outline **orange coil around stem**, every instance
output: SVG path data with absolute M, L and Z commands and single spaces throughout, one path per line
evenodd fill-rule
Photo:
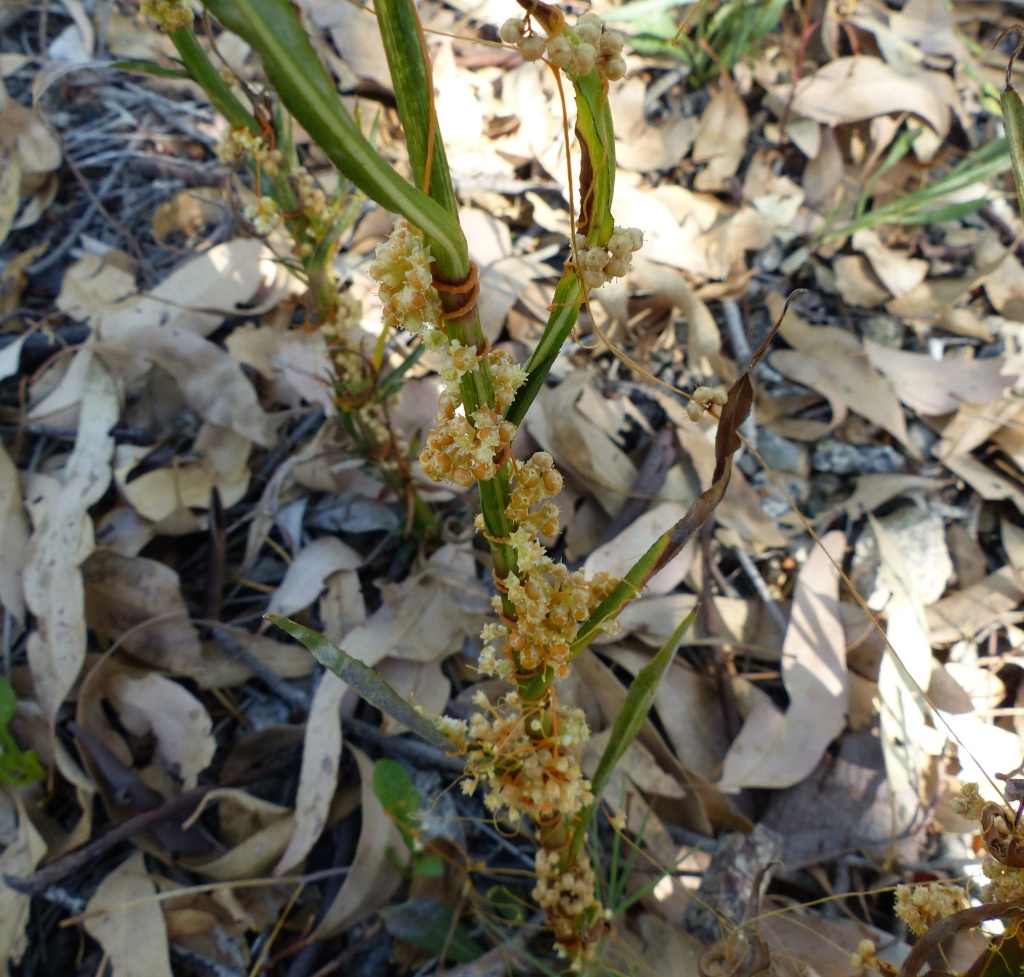
M 466 279 L 460 284 L 454 285 L 440 281 L 434 277 L 433 284 L 439 293 L 454 295 L 467 295 L 466 300 L 456 309 L 442 313 L 442 318 L 446 321 L 457 319 L 469 314 L 475 306 L 479 296 L 480 288 L 478 269 L 476 263 L 471 261 Z

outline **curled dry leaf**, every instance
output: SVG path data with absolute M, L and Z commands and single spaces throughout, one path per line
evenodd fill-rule
M 20 195 L 23 201 L 38 192 L 49 195 L 47 175 L 60 167 L 62 157 L 60 143 L 36 112 L 22 105 L 9 96 L 5 86 L 0 79 L 0 143 L 6 151 L 8 163 L 15 170 L 19 183 Z M 15 220 L 12 216 L 13 227 L 27 227 L 40 217 L 43 209 L 27 207 L 21 217 Z M 13 181 L 14 173 L 8 178 Z
M 416 662 L 439 662 L 460 648 L 466 636 L 477 637 L 481 624 L 481 613 L 487 610 L 485 591 L 476 575 L 470 547 L 448 544 L 436 551 L 423 569 L 412 574 L 400 583 L 382 586 L 383 604 L 364 625 L 355 628 L 344 638 L 343 647 L 347 653 L 372 667 L 388 656 Z
M 811 553 L 799 574 L 790 618 L 782 650 L 782 677 L 791 703 L 784 715 L 770 702 L 761 703 L 748 715 L 737 739 L 729 746 L 719 787 L 731 793 L 745 787 L 785 788 L 804 780 L 818 764 L 830 743 L 839 736 L 846 724 L 847 695 L 845 631 L 839 614 L 838 573 L 831 560 L 841 561 L 846 537 L 838 531 L 824 536 L 821 546 Z
M 220 841 L 228 850 L 214 858 L 188 859 L 188 868 L 214 879 L 224 881 L 249 879 L 269 874 L 284 850 L 293 831 L 294 815 L 290 808 L 263 800 L 239 789 L 223 788 L 212 791 L 205 796 L 200 807 L 193 815 L 193 820 L 210 805 L 217 804 L 220 829 Z
M 891 383 L 873 368 L 856 336 L 836 327 L 808 325 L 790 310 L 779 332 L 795 349 L 777 350 L 771 356 L 772 365 L 791 378 L 819 392 L 832 404 L 842 404 L 896 437 L 913 457 L 918 457 L 918 451 L 909 439 L 904 412 Z M 776 318 L 781 312 L 784 300 L 773 293 L 768 296 L 769 312 Z
M 50 724 L 79 674 L 86 653 L 86 626 L 84 612 L 84 587 L 80 567 L 94 547 L 93 530 L 87 509 L 104 494 L 111 478 L 110 463 L 114 445 L 109 433 L 120 415 L 119 396 L 112 377 L 100 361 L 87 352 L 79 355 L 89 359 L 82 401 L 84 410 L 74 448 L 68 459 L 60 487 L 44 510 L 29 543 L 24 579 L 26 603 L 36 618 L 36 628 L 28 638 L 28 658 L 37 698 Z
M 135 736 L 154 735 L 157 751 L 169 771 L 180 778 L 185 790 L 196 786 L 199 773 L 210 764 L 216 749 L 216 741 L 212 734 L 212 721 L 203 704 L 181 684 L 156 673 L 134 675 L 122 670 L 106 671 L 103 693 L 117 713 L 124 728 Z
M 936 359 L 930 356 L 889 348 L 866 338 L 864 348 L 872 366 L 889 379 L 899 399 L 910 408 L 922 414 L 931 416 L 949 414 L 965 404 L 985 405 L 1000 398 L 1004 390 L 1014 384 L 1014 377 L 1002 375 L 1005 360 L 999 356 L 979 359 L 965 359 L 954 357 Z
M 67 270 L 57 304 L 62 311 L 90 323 L 99 338 L 113 340 L 144 327 L 171 328 L 205 337 L 219 327 L 227 315 L 237 315 L 244 307 L 253 312 L 259 309 L 251 306 L 262 290 L 268 290 L 271 307 L 279 301 L 284 280 L 271 251 L 261 241 L 240 238 L 215 247 L 183 264 L 148 293 L 137 293 L 133 274 L 125 267 L 113 266 L 108 255 L 103 258 L 87 255 Z
M 924 281 L 929 269 L 929 263 L 923 259 L 910 257 L 885 246 L 875 231 L 868 229 L 861 229 L 854 234 L 851 242 L 854 248 L 863 253 L 870 263 L 873 271 L 893 296 L 899 297 L 909 293 Z
M 545 388 L 540 391 L 526 421 L 529 431 L 545 449 L 551 453 L 559 467 L 570 472 L 583 482 L 608 514 L 613 516 L 633 488 L 636 478 L 636 467 L 606 432 L 582 415 L 575 405 L 592 380 L 584 370 L 573 373 L 556 388 Z
M 110 963 L 113 977 L 172 977 L 169 956 L 169 946 L 163 910 L 159 902 L 152 899 L 157 890 L 145 868 L 142 851 L 136 851 L 102 881 L 88 903 L 85 929 L 101 946 Z
M 271 598 L 267 610 L 267 614 L 276 614 L 287 617 L 311 605 L 324 590 L 327 578 L 340 571 L 357 569 L 364 563 L 360 554 L 337 538 L 327 536 L 316 540 L 303 548 L 287 570 L 281 583 Z
M 895 113 L 909 112 L 921 117 L 943 138 L 949 130 L 952 106 L 959 106 L 959 95 L 952 79 L 946 73 L 917 69 L 901 71 L 876 57 L 861 55 L 840 58 L 831 61 L 798 82 L 794 93 L 788 84 L 775 89 L 772 94 L 782 106 L 792 97 L 791 110 L 794 115 L 833 126 Z
M 222 505 L 227 508 L 238 502 L 248 489 L 250 475 L 248 460 L 251 449 L 251 441 L 226 428 L 207 423 L 200 430 L 193 443 L 191 453 L 200 456 L 195 460 L 148 472 L 136 478 L 130 478 L 138 458 L 145 454 L 147 449 L 137 449 L 130 461 L 122 462 L 122 458 L 134 454 L 123 448 L 119 449 L 115 475 L 120 492 L 138 513 L 153 522 L 159 523 L 187 509 L 206 510 L 210 503 L 211 491 L 215 486 L 220 493 Z M 193 532 L 202 527 L 196 520 L 188 520 L 178 532 Z M 172 532 L 172 527 L 164 523 L 164 532 Z
M 198 634 L 189 617 L 189 613 L 181 593 L 179 576 L 166 565 L 146 558 L 126 556 L 109 549 L 101 548 L 92 553 L 82 566 L 85 589 L 85 611 L 88 626 L 102 636 L 118 642 L 121 649 L 136 659 L 163 670 L 195 676 L 202 668 L 202 652 Z
M 97 342 L 93 347 L 125 381 L 139 379 L 153 365 L 159 366 L 173 378 L 187 406 L 209 423 L 225 427 L 262 446 L 271 447 L 275 439 L 273 424 L 259 404 L 256 391 L 238 363 L 219 347 L 200 336 L 176 326 L 147 326 L 137 327 L 113 340 Z
M 682 274 L 675 270 L 649 261 L 638 255 L 633 259 L 632 269 L 640 284 L 651 291 L 658 297 L 677 308 L 687 321 L 687 353 L 690 372 L 708 374 L 712 372 L 710 358 L 721 352 L 721 337 L 717 325 L 706 304 L 697 297 Z

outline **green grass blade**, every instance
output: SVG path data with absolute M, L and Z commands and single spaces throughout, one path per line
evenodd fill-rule
M 414 3 L 410 0 L 377 0 L 375 8 L 416 185 L 422 189 L 427 166 L 428 151 L 432 150 L 430 169 L 429 195 L 454 216 L 458 216 L 458 207 L 434 106 L 432 77 L 422 44 L 422 34 Z
M 673 661 L 683 636 L 695 619 L 699 608 L 699 604 L 683 620 L 650 662 L 640 670 L 630 685 L 623 705 L 615 721 L 610 738 L 592 780 L 592 791 L 596 800 L 582 812 L 573 827 L 572 853 L 578 852 L 602 794 L 609 782 L 614 769 L 638 734 L 652 706 L 655 694 L 665 673 Z

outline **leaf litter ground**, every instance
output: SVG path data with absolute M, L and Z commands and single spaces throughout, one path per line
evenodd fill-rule
M 795 288 L 804 288 L 758 370 L 754 423 L 714 526 L 664 570 L 622 616 L 622 633 L 585 656 L 562 696 L 583 707 L 596 734 L 583 761 L 595 766 L 629 682 L 699 599 L 700 617 L 605 800 L 624 815 L 618 837 L 604 820 L 597 838 L 613 908 L 647 884 L 646 896 L 616 918 L 601 959 L 608 972 L 699 974 L 701 947 L 746 922 L 766 940 L 780 971 L 850 974 L 849 954 L 868 937 L 897 964 L 909 947 L 890 910 L 894 883 L 976 873 L 975 849 L 947 802 L 962 780 L 983 783 L 1019 764 L 1024 543 L 1021 231 L 991 109 L 1006 57 L 991 45 L 1011 20 L 1011 5 L 908 0 L 900 10 L 869 2 L 828 5 L 820 22 L 785 4 L 720 74 L 695 39 L 714 30 L 698 18 L 680 48 L 668 44 L 690 7 L 633 3 L 598 11 L 630 34 L 629 76 L 609 92 L 620 133 L 616 220 L 646 233 L 633 276 L 597 292 L 521 434 L 567 473 L 560 548 L 574 564 L 621 573 L 712 481 L 714 427 L 689 422 L 676 388 L 735 379 Z M 18 697 L 9 731 L 48 768 L 46 781 L 1 788 L 0 954 L 15 973 L 378 974 L 427 967 L 449 973 L 546 972 L 534 955 L 530 845 L 450 785 L 459 765 L 377 716 L 262 620 L 268 611 L 312 624 L 430 712 L 469 710 L 479 630 L 489 613 L 489 578 L 469 540 L 473 501 L 424 483 L 444 527 L 432 541 L 409 537 L 404 507 L 355 453 L 334 411 L 324 340 L 304 327 L 302 287 L 240 216 L 252 191 L 213 154 L 223 126 L 189 84 L 111 69 L 112 59 L 166 59 L 168 50 L 131 3 L 8 3 L 0 14 L 0 431 L 0 575 L 5 673 Z M 521 359 L 537 336 L 567 246 L 569 194 L 561 109 L 550 75 L 487 40 L 511 10 L 493 3 L 424 4 L 437 96 L 490 337 Z M 399 168 L 406 162 L 370 14 L 355 6 L 306 0 L 323 56 Z M 443 858 L 441 875 L 403 879 L 392 854 L 407 849 L 373 788 L 373 760 L 401 759 L 423 800 L 422 843 Z M 367 206 L 337 258 L 370 335 L 380 331 L 379 306 L 365 268 L 389 220 Z M 399 422 L 410 439 L 423 435 L 439 391 L 428 355 L 406 380 Z M 244 79 L 259 78 L 245 45 L 224 34 L 217 50 Z M 896 660 L 825 554 L 840 562 L 900 654 Z M 754 6 L 724 2 L 713 7 L 735 35 Z M 953 966 L 967 966 L 978 950 L 967 939 L 947 951 Z M 769 862 L 779 862 L 761 901 L 753 890 Z M 626 858 L 623 837 L 643 842 L 639 857 Z

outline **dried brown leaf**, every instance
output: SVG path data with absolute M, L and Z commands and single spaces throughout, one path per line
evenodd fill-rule
M 731 792 L 743 787 L 788 787 L 803 780 L 817 765 L 829 745 L 844 729 L 848 690 L 846 678 L 845 633 L 839 614 L 838 573 L 830 560 L 841 560 L 845 543 L 845 535 L 834 531 L 823 538 L 821 545 L 812 552 L 798 575 L 794 601 L 782 651 L 782 677 L 791 703 L 784 715 L 769 703 L 754 708 L 726 756 L 720 787 Z
M 398 852 L 404 849 L 401 837 L 394 823 L 384 810 L 373 789 L 373 765 L 369 758 L 355 746 L 351 750 L 358 766 L 361 784 L 362 826 L 354 860 L 341 888 L 312 934 L 312 939 L 324 939 L 337 934 L 374 913 L 389 900 L 401 882 L 402 877 L 391 856 L 391 850 Z
M 260 406 L 255 390 L 238 363 L 219 347 L 202 337 L 177 326 L 144 325 L 135 327 L 115 339 L 98 342 L 92 346 L 126 381 L 144 375 L 150 365 L 159 366 L 173 378 L 189 408 L 209 423 L 220 425 L 262 446 L 272 446 L 276 437 L 273 422 Z
M 185 790 L 196 786 L 198 775 L 209 765 L 216 749 L 216 742 L 212 734 L 212 722 L 203 704 L 181 684 L 156 673 L 134 675 L 122 670 L 111 669 L 106 674 L 103 693 L 116 711 L 123 726 L 135 736 L 153 735 L 155 739 L 157 751 L 168 771 L 180 778 Z
M 784 103 L 792 95 L 791 111 L 799 116 L 833 126 L 895 113 L 909 112 L 921 117 L 942 137 L 948 132 L 951 119 L 951 106 L 959 105 L 959 96 L 952 80 L 946 73 L 917 69 L 902 71 L 873 56 L 862 55 L 838 58 L 829 62 L 797 83 L 794 94 L 788 85 L 781 86 L 772 93 Z
M 929 356 L 891 348 L 865 338 L 864 349 L 872 366 L 888 378 L 899 399 L 910 408 L 924 415 L 944 415 L 956 410 L 963 404 L 986 405 L 1000 398 L 1004 390 L 1013 384 L 1014 377 L 1003 375 L 1004 361 L 1002 357 L 988 357 L 980 359 L 949 357 L 939 360 Z
M 722 86 L 713 96 L 702 115 L 696 134 L 692 154 L 695 162 L 708 164 L 696 177 L 694 183 L 696 189 L 704 191 L 717 191 L 726 188 L 730 179 L 735 176 L 738 166 L 744 155 L 749 129 L 749 120 L 745 104 L 731 81 Z
M 238 502 L 248 489 L 250 475 L 248 461 L 252 446 L 248 439 L 226 428 L 208 423 L 201 428 L 192 445 L 192 453 L 198 455 L 199 459 L 151 471 L 128 481 L 139 458 L 147 452 L 145 448 L 134 451 L 136 457 L 118 465 L 115 475 L 121 493 L 138 513 L 155 523 L 160 523 L 188 510 L 209 508 L 212 488 L 217 487 L 223 505 L 226 509 Z M 193 518 L 184 523 L 179 532 L 196 532 L 203 524 Z M 131 452 L 122 448 L 118 457 L 131 457 Z M 165 525 L 164 532 L 170 532 L 172 527 Z
M 840 401 L 849 408 L 896 437 L 915 458 L 919 456 L 907 433 L 904 411 L 890 382 L 875 371 L 855 336 L 836 327 L 809 326 L 790 311 L 780 331 L 783 337 L 796 348 L 792 350 L 778 350 L 772 356 L 772 364 L 782 372 L 817 391 L 831 401 Z M 769 310 L 774 317 L 780 314 L 783 302 L 778 295 L 770 295 L 768 301 Z
M 134 658 L 160 669 L 195 676 L 203 669 L 202 654 L 198 633 L 190 621 L 188 609 L 181 594 L 179 576 L 165 564 L 147 558 L 126 556 L 109 549 L 101 548 L 92 553 L 82 566 L 85 594 L 86 622 L 91 629 L 108 639 L 118 641 L 120 647 Z

